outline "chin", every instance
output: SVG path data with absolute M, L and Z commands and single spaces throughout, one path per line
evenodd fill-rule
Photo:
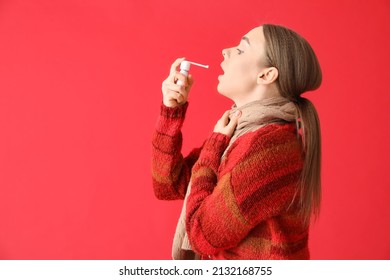
M 217 86 L 217 89 L 218 93 L 223 94 L 221 92 L 221 88 L 220 81 Z
M 218 84 L 217 90 L 219 94 L 229 99 L 231 99 L 226 91 L 222 90 L 222 89 Z
M 218 75 L 218 80 L 217 91 L 222 95 L 228 97 L 229 93 L 228 88 L 229 90 L 229 83 L 225 83 L 228 81 L 225 76 L 226 75 L 220 75 L 219 77 Z
M 217 91 L 222 95 L 226 95 L 223 93 L 227 93 L 226 92 L 223 88 L 223 83 L 220 78 L 222 77 L 220 76 L 219 75 L 218 80 Z
M 224 85 L 223 80 L 222 82 L 220 78 L 223 76 L 220 76 L 218 80 L 219 80 L 219 82 L 217 86 L 217 90 L 220 95 L 224 96 L 229 99 L 232 100 L 231 95 L 231 91 L 227 90 L 226 87 L 226 83 L 224 88 Z
M 217 87 L 217 89 L 218 93 L 225 96 L 225 95 L 220 83 L 219 83 Z

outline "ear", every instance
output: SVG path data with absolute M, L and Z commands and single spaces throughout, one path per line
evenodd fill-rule
M 258 74 L 257 81 L 258 84 L 263 84 L 265 85 L 270 84 L 277 80 L 278 76 L 278 69 L 275 67 L 270 67 L 266 68 Z

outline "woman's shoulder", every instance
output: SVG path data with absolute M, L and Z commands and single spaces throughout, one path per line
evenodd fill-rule
M 253 157 L 253 156 L 262 158 L 273 157 L 278 154 L 286 155 L 293 153 L 299 156 L 302 148 L 297 135 L 297 131 L 295 123 L 287 123 L 283 124 L 271 124 L 258 129 L 252 132 L 248 132 L 237 139 L 232 145 L 227 153 L 226 152 L 225 164 L 236 164 L 246 158 Z
M 296 127 L 296 123 L 284 123 L 282 124 L 270 124 L 260 128 L 252 132 L 247 133 L 237 139 L 235 143 L 234 142 L 232 146 L 232 150 L 237 147 L 244 150 L 252 148 L 260 147 L 264 148 L 277 145 L 276 146 L 285 144 L 289 142 L 294 142 L 298 143 L 298 136 Z

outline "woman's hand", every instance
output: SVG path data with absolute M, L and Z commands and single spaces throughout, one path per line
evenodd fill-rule
M 233 134 L 238 123 L 238 120 L 241 115 L 241 111 L 237 111 L 229 120 L 230 109 L 223 114 L 223 116 L 218 121 L 214 128 L 214 132 L 221 133 L 226 135 L 231 138 Z
M 193 84 L 193 79 L 191 75 L 187 77 L 180 73 L 177 69 L 181 62 L 185 60 L 185 58 L 179 58 L 172 64 L 169 75 L 166 80 L 163 81 L 162 86 L 163 100 L 163 104 L 168 107 L 176 107 L 185 104 L 187 101 L 189 92 Z M 180 84 L 181 85 L 177 84 L 177 81 L 181 81 Z

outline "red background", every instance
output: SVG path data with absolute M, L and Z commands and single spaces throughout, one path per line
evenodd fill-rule
M 251 29 L 265 22 L 286 25 L 306 37 L 317 53 L 323 69 L 323 85 L 318 91 L 306 94 L 315 104 L 320 115 L 323 137 L 323 205 L 320 219 L 312 228 L 310 246 L 313 259 L 390 259 L 390 199 L 388 120 L 389 96 L 390 4 L 387 0 L 359 1 L 287 1 L 208 1 L 42 0 L 31 1 L 1 0 L 0 8 L 0 259 L 169 259 L 172 238 L 182 203 L 158 201 L 152 191 L 150 169 L 150 143 L 161 100 L 161 84 L 175 58 L 183 56 L 198 62 L 211 64 L 209 70 L 193 67 L 191 71 L 196 81 L 191 93 L 191 103 L 184 129 L 184 152 L 201 144 L 223 112 L 231 106 L 231 102 L 216 92 L 222 48 L 237 44 L 241 37 Z

